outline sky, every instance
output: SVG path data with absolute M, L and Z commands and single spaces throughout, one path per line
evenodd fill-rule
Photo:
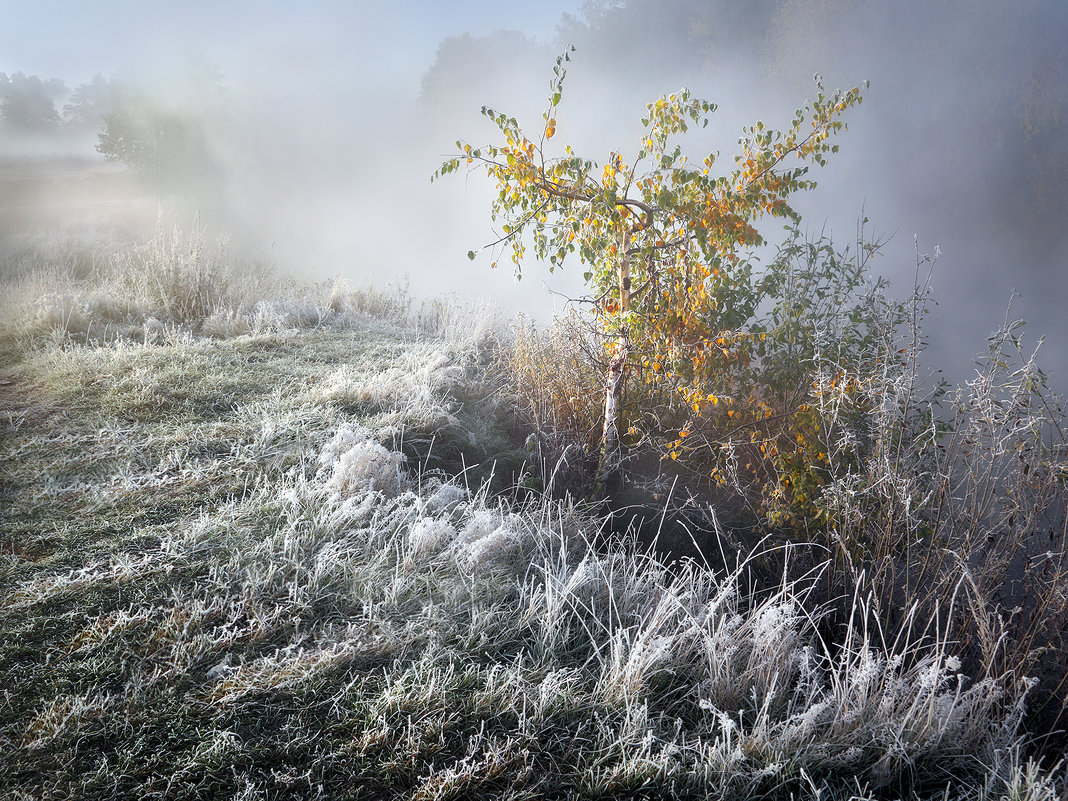
M 482 35 L 501 29 L 514 29 L 549 40 L 562 13 L 578 11 L 581 0 L 543 0 L 538 3 L 486 0 L 435 2 L 431 0 L 393 0 L 385 2 L 307 0 L 299 3 L 269 0 L 103 0 L 88 3 L 79 0 L 0 0 L 0 72 L 61 76 L 72 86 L 96 75 L 166 73 L 193 58 L 204 58 L 217 65 L 236 83 L 255 83 L 255 74 L 264 69 L 271 72 L 299 58 L 299 71 L 353 69 L 380 81 L 388 72 L 391 83 L 408 92 L 417 92 L 421 75 L 432 64 L 437 44 L 446 37 L 466 33 Z
M 464 254 L 494 238 L 488 217 L 490 188 L 475 175 L 430 184 L 429 176 L 461 138 L 477 143 L 493 134 L 477 111 L 485 103 L 536 123 L 565 12 L 588 24 L 568 27 L 578 46 L 561 112 L 560 136 L 601 161 L 610 149 L 631 147 L 645 102 L 685 85 L 720 105 L 709 132 L 689 146 L 730 153 L 741 126 L 759 119 L 782 126 L 812 90 L 817 71 L 830 88 L 872 80 L 862 107 L 851 113 L 838 156 L 815 176 L 821 186 L 800 204 L 810 229 L 848 242 L 862 212 L 891 241 L 876 267 L 904 293 L 916 274 L 916 254 L 941 253 L 934 275 L 931 362 L 964 380 L 1015 289 L 1020 293 L 1012 314 L 1030 320 L 1029 342 L 1046 335 L 1044 363 L 1068 380 L 1068 225 L 1068 69 L 1063 42 L 1068 40 L 1068 5 L 1061 0 L 746 0 L 668 0 L 505 2 L 334 2 L 99 0 L 0 1 L 0 71 L 62 78 L 71 88 L 99 73 L 171 93 L 191 71 L 207 65 L 222 74 L 233 124 L 212 142 L 227 179 L 198 211 L 232 231 L 235 241 L 309 275 L 385 281 L 407 276 L 417 294 L 485 295 L 544 320 L 583 290 L 578 269 L 550 275 L 539 265 L 525 265 L 521 283 L 507 266 L 489 270 L 489 256 L 469 263 Z

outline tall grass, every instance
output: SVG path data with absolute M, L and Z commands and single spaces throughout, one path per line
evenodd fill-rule
M 831 520 L 827 535 L 849 586 L 871 591 L 879 606 L 875 613 L 891 626 L 908 610 L 920 610 L 957 645 L 971 674 L 1011 677 L 1017 684 L 1037 683 L 1030 695 L 1030 729 L 1036 738 L 1052 736 L 1051 747 L 1063 742 L 1068 682 L 1068 464 L 1061 399 L 1050 391 L 1034 351 L 1025 352 L 1018 325 L 1007 323 L 991 336 L 988 352 L 970 382 L 948 391 L 925 389 L 915 381 L 912 361 L 866 388 L 871 410 L 858 434 L 864 439 L 864 460 L 852 469 L 835 471 L 822 496 Z M 833 420 L 833 395 L 818 398 L 823 413 Z
M 548 478 L 558 494 L 564 491 L 581 498 L 587 494 L 596 465 L 603 426 L 604 387 L 602 379 L 604 364 L 599 363 L 600 346 L 590 322 L 575 311 L 554 321 L 548 329 L 540 332 L 532 321 L 520 318 L 513 327 L 513 338 L 507 347 L 500 349 L 497 363 L 498 389 L 514 420 L 517 431 L 537 458 L 542 476 Z

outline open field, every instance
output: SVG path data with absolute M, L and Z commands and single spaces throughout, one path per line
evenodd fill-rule
M 5 237 L 0 351 L 0 795 L 14 799 L 225 798 L 814 798 L 1063 799 L 1063 764 L 1037 747 L 1063 698 L 1064 533 L 1054 530 L 1064 452 L 1040 444 L 1061 418 L 1031 406 L 982 404 L 1007 389 L 960 396 L 959 437 L 938 440 L 977 476 L 940 496 L 939 515 L 893 505 L 922 496 L 927 451 L 894 463 L 893 475 L 876 458 L 829 487 L 848 511 L 816 545 L 767 525 L 725 559 L 726 571 L 644 550 L 630 534 L 607 536 L 602 511 L 554 486 L 552 454 L 567 453 L 567 424 L 546 422 L 556 380 L 582 363 L 501 320 L 491 309 L 448 301 L 419 306 L 401 289 L 299 284 L 238 260 L 194 232 L 163 225 L 135 244 L 95 229 Z M 997 458 L 969 454 L 1008 441 Z M 1017 478 L 1033 483 L 1012 507 Z M 1039 444 L 1012 449 L 1033 428 Z
M 86 157 L 71 156 L 63 159 L 41 157 L 30 159 L 0 158 L 0 236 L 17 237 L 27 230 L 48 228 L 54 231 L 72 225 L 108 227 L 121 221 L 121 227 L 127 231 L 138 223 L 153 222 L 158 204 L 145 197 L 143 190 L 136 186 L 128 172 L 119 166 Z

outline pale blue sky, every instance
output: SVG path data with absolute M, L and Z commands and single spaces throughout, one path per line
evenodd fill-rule
M 549 40 L 563 12 L 577 13 L 582 0 L 541 0 L 537 3 L 487 0 L 440 2 L 429 0 L 281 2 L 277 0 L 189 0 L 182 2 L 153 0 L 0 0 L 0 71 L 62 78 L 73 86 L 99 72 L 107 75 L 129 71 L 165 72 L 185 65 L 193 57 L 218 65 L 232 82 L 242 83 L 259 69 L 279 70 L 287 60 L 328 63 L 331 69 L 351 68 L 386 73 L 410 87 L 432 62 L 437 45 L 445 37 L 464 33 L 485 34 L 498 29 L 516 29 L 540 40 Z

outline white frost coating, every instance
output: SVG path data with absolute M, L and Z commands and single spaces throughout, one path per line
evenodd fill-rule
M 445 521 L 428 518 L 422 518 L 411 527 L 408 536 L 408 544 L 412 554 L 415 558 L 434 556 L 455 539 L 457 533 L 454 527 Z
M 462 488 L 453 484 L 444 484 L 422 502 L 422 511 L 428 515 L 437 515 L 450 510 L 457 505 L 467 500 L 467 492 Z
M 473 571 L 493 565 L 499 565 L 507 563 L 519 555 L 522 544 L 521 538 L 517 532 L 505 526 L 501 526 L 483 537 L 468 543 L 459 556 L 460 562 L 469 569 Z
M 476 572 L 481 568 L 506 564 L 519 555 L 522 549 L 524 538 L 515 525 L 511 525 L 499 511 L 484 509 L 473 513 L 469 522 L 455 542 L 455 554 L 458 564 L 470 571 Z
M 339 500 L 374 491 L 380 492 L 388 497 L 397 497 L 409 487 L 409 480 L 402 468 L 407 458 L 399 453 L 388 450 L 370 438 L 371 432 L 362 427 L 342 426 L 320 454 L 321 474 L 326 478 L 324 489 L 333 498 Z
M 457 540 L 457 546 L 466 546 L 489 535 L 502 524 L 503 520 L 501 513 L 494 509 L 475 509 L 471 514 L 467 523 Z
M 328 468 L 338 461 L 343 453 L 355 445 L 372 439 L 372 431 L 362 426 L 345 424 L 339 427 L 332 439 L 325 445 L 319 457 L 319 462 L 324 468 Z
M 315 398 L 320 402 L 331 401 L 365 404 L 380 411 L 380 419 L 376 425 L 377 439 L 383 440 L 386 426 L 415 427 L 431 430 L 460 426 L 459 422 L 452 412 L 453 403 L 446 396 L 463 383 L 464 368 L 452 364 L 445 353 L 419 348 L 403 355 L 391 366 L 368 375 L 348 365 L 339 368 L 315 390 Z

